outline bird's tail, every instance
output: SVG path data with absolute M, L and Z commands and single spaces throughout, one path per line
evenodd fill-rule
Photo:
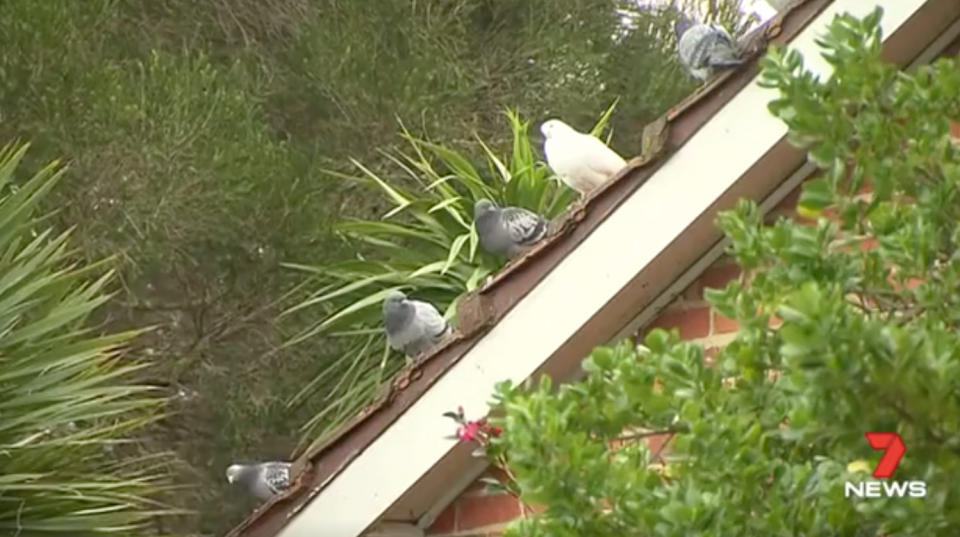
M 721 59 L 711 60 L 710 65 L 712 68 L 716 68 L 720 69 L 725 68 L 731 68 L 739 66 L 743 64 L 744 60 L 736 58 L 725 58 Z
M 547 221 L 543 219 L 539 220 L 535 229 L 531 234 L 530 238 L 523 242 L 530 244 L 536 242 L 540 240 L 545 236 L 547 229 Z

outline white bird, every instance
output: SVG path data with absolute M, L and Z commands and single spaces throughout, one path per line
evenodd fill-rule
M 271 461 L 252 465 L 234 464 L 227 468 L 226 476 L 229 483 L 242 485 L 248 493 L 261 500 L 266 500 L 289 487 L 291 483 L 290 469 L 292 464 L 284 462 Z
M 555 174 L 566 184 L 584 196 L 608 181 L 628 164 L 624 159 L 599 139 L 589 134 L 579 132 L 559 119 L 551 119 L 544 122 L 540 128 L 545 140 L 543 148 L 546 161 Z

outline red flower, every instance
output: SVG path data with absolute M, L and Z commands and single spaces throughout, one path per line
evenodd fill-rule
M 503 430 L 499 427 L 491 427 L 485 418 L 480 419 L 478 422 L 483 432 L 489 435 L 496 436 L 500 436 Z
M 476 439 L 480 429 L 480 422 L 471 421 L 460 426 L 457 431 L 458 438 L 463 441 L 471 441 Z

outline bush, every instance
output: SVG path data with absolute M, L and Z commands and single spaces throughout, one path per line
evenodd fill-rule
M 106 263 L 80 264 L 69 245 L 70 232 L 58 233 L 37 212 L 38 204 L 63 175 L 53 163 L 19 185 L 12 179 L 28 147 L 7 145 L 0 151 L 0 257 L 0 415 L 0 437 L 4 468 L 0 483 L 0 526 L 7 535 L 38 536 L 86 536 L 128 534 L 146 529 L 155 516 L 174 512 L 156 501 L 158 495 L 168 490 L 168 453 L 141 454 L 135 434 L 162 416 L 163 400 L 154 388 L 131 382 L 131 375 L 146 365 L 128 357 L 123 350 L 137 331 L 101 334 L 86 322 L 88 316 L 111 297 L 105 292 L 114 272 L 102 270 Z

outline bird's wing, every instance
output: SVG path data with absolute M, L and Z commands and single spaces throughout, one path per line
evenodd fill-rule
M 263 469 L 263 479 L 266 485 L 275 493 L 282 491 L 289 487 L 290 483 L 290 475 L 291 463 L 272 462 L 270 463 L 265 463 Z
M 716 25 L 710 27 L 712 33 L 704 39 L 705 47 L 705 61 L 711 68 L 723 68 L 734 67 L 743 63 L 739 56 L 737 43 L 723 27 Z
M 583 134 L 583 142 L 586 159 L 585 163 L 588 168 L 607 177 L 614 175 L 627 165 L 625 160 L 602 141 L 594 136 L 587 134 Z
M 413 340 L 417 337 L 417 332 L 407 318 L 409 311 L 405 306 L 397 310 L 393 310 L 384 314 L 384 326 L 388 342 L 391 348 L 395 350 L 401 350 Z M 412 315 L 416 315 L 415 307 Z
M 415 307 L 415 314 L 418 321 L 424 329 L 424 333 L 435 338 L 442 335 L 448 330 L 448 325 L 446 321 L 433 305 L 428 303 L 419 301 L 411 301 Z
M 727 45 L 732 48 L 736 48 L 736 43 L 732 37 L 724 27 L 719 25 L 713 24 L 710 28 L 718 41 L 723 43 Z
M 682 62 L 689 68 L 697 68 L 704 62 L 706 57 L 705 50 L 705 38 L 713 33 L 711 27 L 701 24 L 697 24 L 688 29 L 682 36 L 678 42 L 678 53 Z
M 523 243 L 539 239 L 545 230 L 545 220 L 538 215 L 528 210 L 517 207 L 508 207 L 501 211 L 502 224 L 512 242 L 517 243 Z

